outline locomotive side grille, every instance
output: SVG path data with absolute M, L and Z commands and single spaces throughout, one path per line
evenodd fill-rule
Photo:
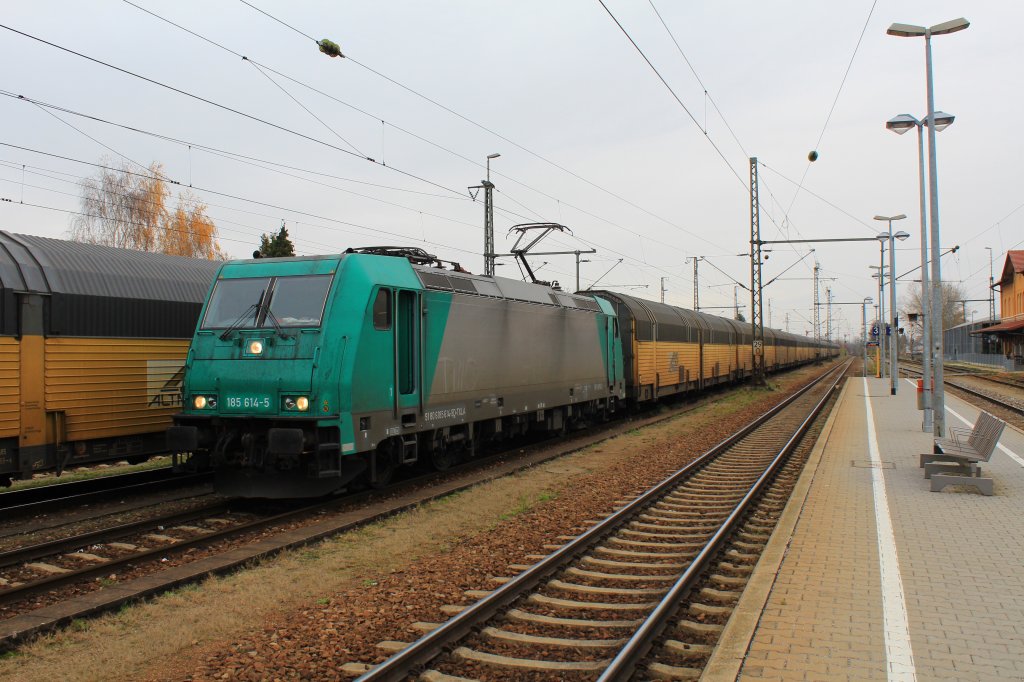
M 447 276 L 442 274 L 431 272 L 427 272 L 420 270 L 415 270 L 424 286 L 431 289 L 437 289 L 451 291 L 453 287 Z

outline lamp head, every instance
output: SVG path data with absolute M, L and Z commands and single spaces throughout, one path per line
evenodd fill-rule
M 954 115 L 939 111 L 934 113 L 934 118 L 935 124 L 934 128 L 936 132 L 941 132 L 952 124 L 955 119 Z M 927 117 L 922 121 L 922 125 L 928 125 Z
M 966 29 L 970 25 L 969 21 L 962 17 L 960 18 L 941 23 L 933 26 L 928 29 L 931 35 L 941 35 L 955 32 Z
M 899 241 L 904 241 L 910 237 L 909 233 L 904 231 L 900 231 L 893 234 L 894 239 L 901 240 Z
M 494 153 L 487 155 L 486 159 L 494 159 L 499 157 L 502 155 L 499 153 Z
M 877 235 L 876 239 L 883 243 L 888 241 L 889 239 L 889 233 L 887 232 L 882 232 Z
M 900 135 L 915 127 L 920 126 L 921 122 L 914 117 L 908 114 L 901 114 L 892 118 L 886 122 L 886 128 Z
M 886 32 L 889 35 L 901 37 L 915 37 L 924 36 L 928 32 L 926 28 L 921 26 L 897 23 L 893 23 Z

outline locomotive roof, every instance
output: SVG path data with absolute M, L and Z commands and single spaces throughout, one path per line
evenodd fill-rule
M 71 294 L 101 297 L 201 303 L 215 276 L 219 262 L 159 254 L 0 231 L 0 289 L 47 294 Z
M 535 303 L 596 311 L 600 310 L 599 306 L 591 297 L 569 293 L 543 285 L 529 283 L 504 277 L 491 277 L 420 265 L 412 265 L 425 288 L 466 293 Z

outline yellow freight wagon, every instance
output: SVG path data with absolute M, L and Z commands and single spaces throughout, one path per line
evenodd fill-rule
M 61 471 L 68 466 L 121 458 L 137 462 L 163 450 L 164 434 L 173 413 L 179 410 L 182 369 L 202 301 L 213 279 L 218 264 L 207 261 L 0 232 L 0 485 L 45 470 Z
M 613 303 L 623 332 L 623 348 L 627 394 L 630 399 L 640 402 L 744 379 L 750 377 L 753 369 L 753 334 L 750 324 L 608 291 L 590 292 Z M 766 328 L 763 350 L 766 371 L 776 371 L 814 360 L 818 355 L 812 351 L 814 343 L 801 336 Z M 832 354 L 832 349 L 820 349 L 821 355 Z

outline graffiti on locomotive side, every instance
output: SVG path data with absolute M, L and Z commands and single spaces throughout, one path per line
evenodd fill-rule
M 182 388 L 184 373 L 184 364 L 182 360 L 147 360 L 147 406 L 151 408 L 179 408 L 183 405 Z

